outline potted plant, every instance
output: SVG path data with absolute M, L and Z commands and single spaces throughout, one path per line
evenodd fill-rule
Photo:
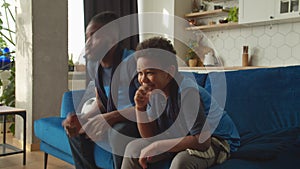
M 239 8 L 237 7 L 234 7 L 230 8 L 228 15 L 228 22 L 238 22 L 238 14 Z
M 74 71 L 74 64 L 73 60 L 73 56 L 72 53 L 68 61 L 68 71 Z
M 11 12 L 10 5 L 4 0 L 2 0 L 2 4 L 1 7 L 4 8 L 4 15 L 3 13 L 0 17 L 0 55 L 5 57 L 10 61 L 9 65 L 5 65 L 8 67 L 5 70 L 9 71 L 10 75 L 8 79 L 9 80 L 9 84 L 7 85 L 3 91 L 2 95 L 0 97 L 0 103 L 9 106 L 14 107 L 15 105 L 15 72 L 14 55 L 15 51 L 13 51 L 8 48 L 9 46 L 13 48 L 15 47 L 15 40 L 11 34 L 15 34 L 14 29 L 10 28 L 9 20 L 11 20 L 15 22 L 15 18 L 13 13 Z M 4 17 L 7 24 L 8 25 L 3 25 L 3 17 Z M 1 78 L 0 80 L 0 88 L 3 84 Z
M 15 22 L 14 12 L 13 14 L 10 8 L 10 4 L 8 3 L 4 0 L 2 0 L 2 2 L 1 7 L 3 8 L 4 14 L 3 12 L 0 16 L 0 55 L 5 57 L 10 60 L 10 63 L 5 65 L 6 66 L 7 66 L 5 70 L 0 70 L 0 74 L 3 71 L 9 71 L 8 83 L 3 90 L 2 94 L 0 96 L 0 104 L 12 107 L 15 107 L 15 68 L 14 59 L 15 59 L 14 55 L 15 51 L 13 50 L 15 46 L 15 40 L 12 35 L 16 33 L 9 23 L 9 19 Z M 11 122 L 11 124 L 9 127 L 10 131 L 14 134 L 15 130 L 14 131 L 15 126 L 14 121 L 14 116 L 8 116 L 7 118 L 7 122 Z M 0 81 L 0 87 L 3 87 L 3 82 L 1 78 Z M 3 18 L 4 18 L 7 24 L 8 25 L 3 25 Z
M 189 49 L 187 52 L 186 57 L 188 64 L 190 67 L 196 67 L 198 62 L 198 59 L 197 54 L 192 50 L 194 49 Z
M 195 53 L 195 49 L 199 46 L 198 45 L 197 41 L 191 40 L 189 42 L 188 49 L 185 56 L 187 63 L 190 67 L 196 67 L 198 63 L 198 56 L 196 52 Z

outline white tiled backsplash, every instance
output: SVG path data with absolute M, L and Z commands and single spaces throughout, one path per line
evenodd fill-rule
M 251 59 L 250 64 L 254 66 L 279 66 L 296 65 L 300 65 L 300 22 L 295 22 L 293 23 L 288 23 L 278 24 L 259 26 L 246 26 L 241 28 L 226 30 L 217 31 L 205 32 L 206 36 L 210 39 L 214 46 L 218 56 L 223 62 L 223 66 L 241 66 L 242 62 L 242 51 L 243 45 L 249 45 L 250 59 Z M 238 1 L 228 1 L 226 6 L 238 6 Z
M 284 24 L 270 25 L 254 27 L 250 27 L 235 29 L 220 31 L 214 31 L 205 33 L 214 45 L 219 57 L 222 59 L 224 66 L 241 66 L 242 53 L 242 49 L 243 45 L 248 45 L 250 50 L 249 52 L 251 61 L 250 64 L 257 66 L 277 66 L 296 65 L 300 65 L 300 22 L 295 23 L 288 23 Z

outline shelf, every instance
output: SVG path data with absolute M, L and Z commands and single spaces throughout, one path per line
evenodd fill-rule
M 192 26 L 185 29 L 191 31 L 197 30 L 208 31 L 214 31 L 218 30 L 231 29 L 243 27 L 243 25 L 236 23 L 225 23 L 221 24 L 216 24 L 210 25 L 196 26 Z
M 210 17 L 223 16 L 228 14 L 229 10 L 221 9 L 217 9 L 219 10 L 212 10 L 203 12 L 199 12 L 191 13 L 185 15 L 185 18 L 201 18 Z
M 13 154 L 23 153 L 23 150 L 20 149 L 12 145 L 8 144 L 0 144 L 0 156 L 12 155 Z
M 190 31 L 197 30 L 208 31 L 212 31 L 224 29 L 229 29 L 238 28 L 242 26 L 237 23 L 225 23 L 221 24 L 206 25 L 198 26 L 192 26 L 185 29 L 188 30 L 192 30 Z M 196 18 L 209 18 L 214 17 L 223 16 L 228 14 L 229 10 L 221 9 L 217 9 L 219 10 L 213 10 L 202 12 L 190 13 L 185 15 L 186 20 L 187 19 Z

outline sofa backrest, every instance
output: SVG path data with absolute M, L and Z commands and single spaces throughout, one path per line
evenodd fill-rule
M 180 73 L 184 76 L 186 77 L 190 77 L 195 79 L 195 80 L 198 84 L 199 85 L 203 87 L 204 87 L 205 83 L 206 83 L 207 73 L 203 73 L 202 75 L 202 73 L 188 72 L 181 71 Z
M 62 117 L 66 117 L 68 114 L 73 112 L 73 114 L 80 103 L 82 97 L 83 97 L 85 90 L 74 90 L 72 91 L 68 91 L 63 94 L 61 108 L 60 116 Z
M 265 68 L 225 72 L 215 72 L 209 73 L 206 81 L 205 88 L 210 92 L 213 85 L 213 89 L 222 92 L 226 88 L 226 93 L 225 108 L 235 123 L 242 138 L 243 136 L 261 134 L 271 132 L 280 129 L 296 127 L 300 126 L 300 66 L 289 66 L 291 67 L 269 68 Z M 211 83 L 212 82 L 219 82 L 216 79 L 222 78 L 225 73 L 226 81 L 225 86 Z

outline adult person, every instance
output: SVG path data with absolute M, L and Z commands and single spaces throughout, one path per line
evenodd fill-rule
M 201 169 L 207 168 L 217 163 L 221 163 L 229 157 L 230 151 L 236 151 L 240 143 L 240 138 L 236 128 L 233 122 L 224 110 L 220 108 L 215 100 L 201 87 L 196 84 L 191 77 L 185 77 L 178 72 L 178 67 L 176 59 L 176 52 L 169 40 L 161 37 L 153 37 L 142 42 L 137 46 L 135 56 L 137 63 L 137 68 L 138 80 L 141 85 L 138 89 L 134 97 L 138 129 L 142 138 L 131 142 L 127 146 L 122 166 L 122 169 L 132 169 L 147 168 L 148 164 L 163 160 L 171 160 L 171 169 Z M 212 112 L 211 118 L 220 115 L 220 123 L 212 135 L 210 129 L 215 119 L 208 119 Z M 207 124 L 205 120 L 211 120 Z
M 126 86 L 121 86 L 128 83 L 124 81 L 130 81 L 132 77 L 126 77 L 131 73 L 125 73 L 132 71 L 129 67 L 123 67 L 122 71 L 114 72 L 119 65 L 131 52 L 123 48 L 119 40 L 119 27 L 118 23 L 114 22 L 118 17 L 115 13 L 108 11 L 98 14 L 92 18 L 87 27 L 86 32 L 86 50 L 87 68 L 91 79 L 95 79 L 88 86 L 88 93 L 82 105 L 79 109 L 80 114 L 71 115 L 67 117 L 63 124 L 69 137 L 69 141 L 76 169 L 96 169 L 94 158 L 94 153 L 95 141 L 101 140 L 110 146 L 113 154 L 114 167 L 117 169 L 121 166 L 123 155 L 126 146 L 129 141 L 119 139 L 123 135 L 134 137 L 139 137 L 136 123 L 128 121 L 123 115 L 128 116 L 134 115 L 134 110 L 129 99 L 125 98 Z M 112 80 L 113 76 L 122 77 L 116 82 L 118 86 L 112 90 Z M 110 23 L 109 31 L 98 31 L 105 28 Z M 117 95 L 116 99 L 112 100 L 112 94 Z M 131 63 L 131 69 L 135 69 L 135 65 Z M 89 89 L 93 88 L 92 93 Z M 91 97 L 93 94 L 96 98 Z M 119 112 L 123 111 L 122 115 Z

